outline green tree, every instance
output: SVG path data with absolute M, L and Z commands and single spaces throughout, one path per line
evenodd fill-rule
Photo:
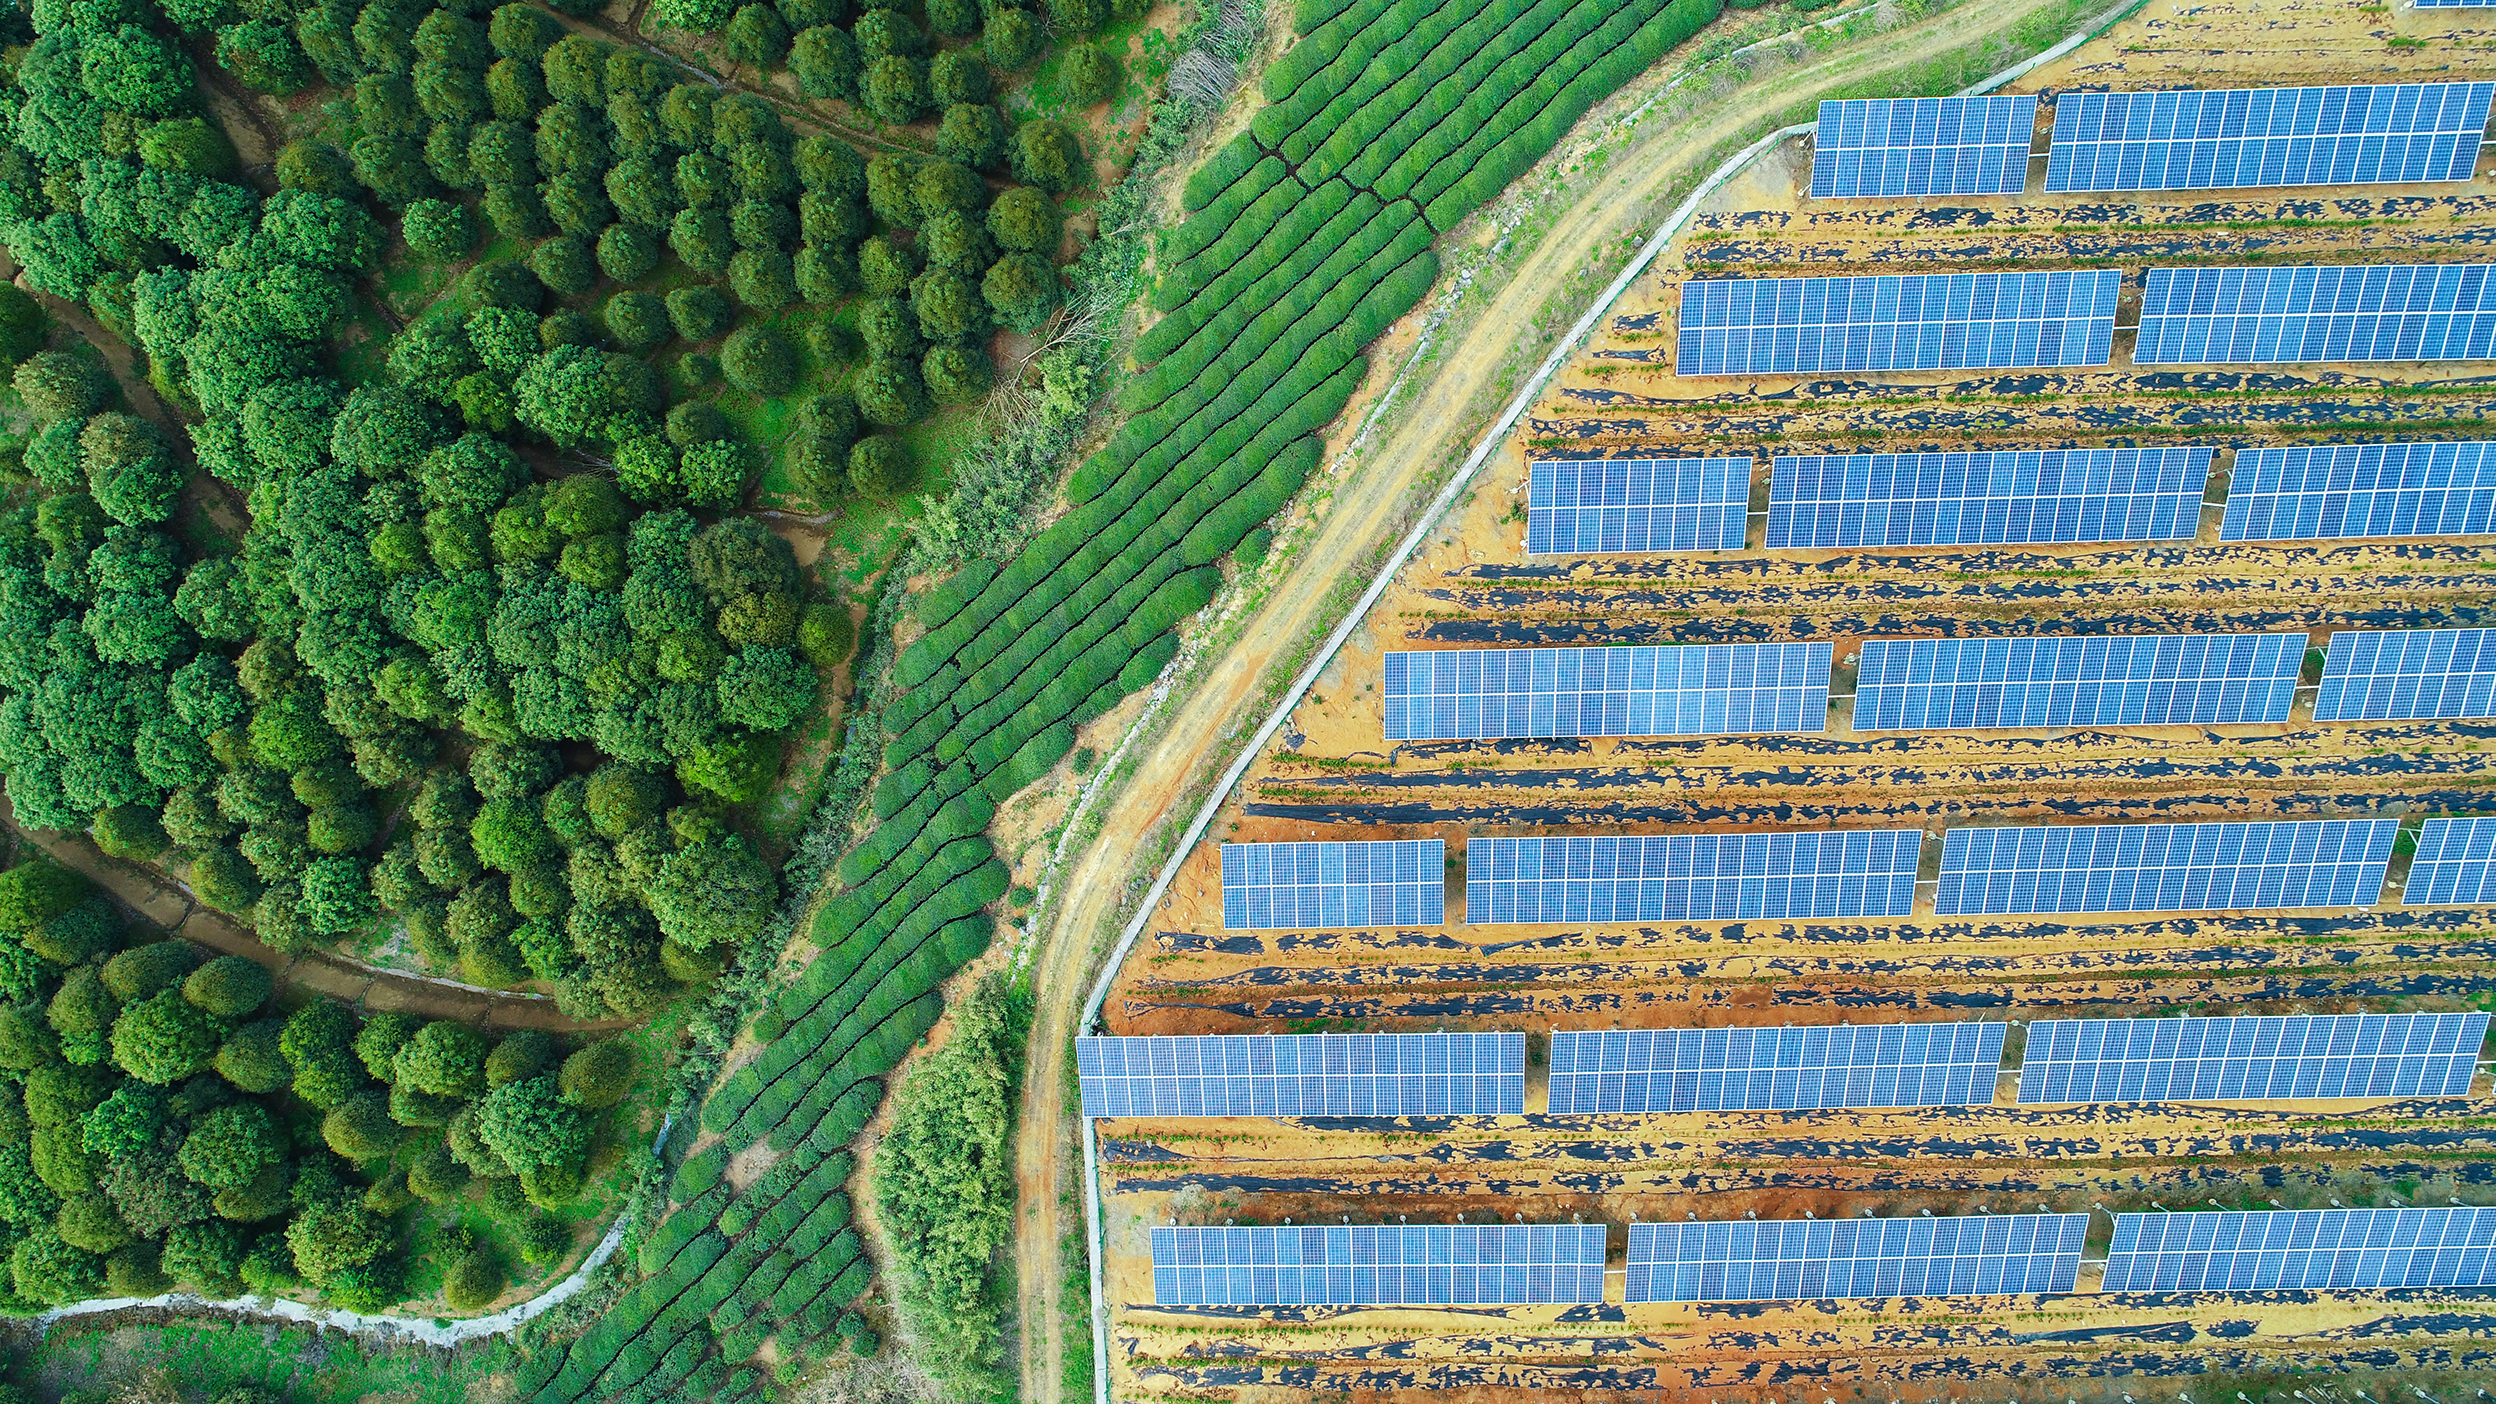
M 796 382 L 797 364 L 794 351 L 778 332 L 765 326 L 743 326 L 730 333 L 720 350 L 722 369 L 731 384 L 748 393 L 768 397 L 784 393 Z
M 447 1021 L 429 1022 L 397 1050 L 393 1061 L 397 1085 L 440 1097 L 468 1097 L 483 1089 L 488 1048 L 482 1035 L 472 1028 Z
M 904 494 L 915 484 L 916 472 L 907 444 L 898 435 L 878 434 L 859 439 L 850 451 L 848 467 L 849 482 L 853 490 L 863 496 L 880 501 L 890 500 Z
M 347 1159 L 361 1163 L 377 1160 L 391 1153 L 403 1134 L 401 1126 L 389 1116 L 388 1096 L 375 1090 L 355 1093 L 329 1111 L 322 1124 L 322 1136 L 331 1149 Z
M 618 223 L 609 226 L 600 234 L 597 245 L 597 264 L 610 279 L 626 284 L 639 282 L 656 272 L 662 257 L 660 241 L 647 229 L 638 225 Z
M 721 34 L 721 49 L 732 63 L 761 67 L 777 66 L 789 53 L 791 37 L 787 23 L 769 3 L 751 3 L 738 8 Z
M 923 375 L 932 398 L 939 404 L 964 404 L 974 402 L 987 394 L 994 385 L 994 369 L 985 349 L 978 346 L 940 346 L 928 352 L 922 363 Z
M 936 55 L 930 63 L 930 86 L 935 100 L 948 106 L 989 104 L 994 92 L 994 76 L 987 63 L 972 49 L 950 49 Z
M 859 98 L 863 64 L 850 33 L 835 26 L 827 25 L 805 29 L 794 36 L 788 67 L 806 97 L 856 102 Z
M 302 88 L 313 76 L 305 55 L 293 34 L 283 24 L 254 17 L 220 27 L 215 51 L 217 62 L 246 86 L 274 96 L 286 96 Z
M 699 272 L 716 275 L 726 271 L 735 248 L 731 228 L 725 215 L 719 209 L 695 207 L 679 211 L 670 226 L 669 245 L 687 266 Z
M 726 299 L 715 288 L 697 285 L 672 290 L 666 297 L 667 309 L 677 337 L 688 342 L 707 342 L 725 329 L 734 315 Z
M 677 29 L 698 32 L 714 31 L 724 26 L 731 17 L 733 6 L 726 0 L 655 0 L 649 13 L 662 24 Z
M 1058 247 L 1062 234 L 1062 221 L 1054 203 L 1044 192 L 1028 187 L 1015 187 L 1000 194 L 988 209 L 985 222 L 987 230 L 999 246 L 1009 251 L 1037 253 L 1045 257 Z
M 922 61 L 899 55 L 889 55 L 866 62 L 861 84 L 865 108 L 880 122 L 890 125 L 905 125 L 916 120 L 931 108 L 932 98 L 928 89 Z
M 443 1293 L 446 1303 L 455 1310 L 469 1312 L 482 1310 L 502 1294 L 508 1279 L 500 1262 L 490 1247 L 480 1247 L 469 1250 L 454 1262 L 445 1275 Z
M 538 60 L 564 32 L 562 25 L 545 11 L 529 4 L 516 2 L 502 5 L 492 12 L 487 38 L 494 52 L 502 57 Z
M 1124 75 L 1118 62 L 1098 43 L 1072 45 L 1061 57 L 1060 81 L 1070 101 L 1078 107 L 1089 107 L 1107 100 L 1123 81 Z M 1080 0 L 1092 4 L 1094 0 Z
M 128 1006 L 115 1020 L 110 1037 L 114 1061 L 130 1075 L 157 1085 L 171 1085 L 207 1068 L 225 1033 L 216 1017 L 184 1000 L 177 991 L 167 990 Z
M 945 161 L 975 168 L 994 166 L 1003 156 L 1006 129 L 1004 119 L 997 109 L 984 103 L 957 102 L 947 107 L 937 135 L 938 151 Z
M 229 1082 L 244 1091 L 256 1094 L 269 1094 L 285 1086 L 292 1075 L 282 1052 L 282 1023 L 269 1018 L 242 1026 L 221 1045 L 214 1059 L 215 1070 Z
M 621 1041 L 609 1040 L 589 1045 L 563 1061 L 559 1082 L 560 1091 L 565 1100 L 588 1111 L 601 1111 L 619 1104 L 632 1088 L 636 1061 L 629 1047 Z
M 1061 296 L 1058 274 L 1046 261 L 1031 253 L 1010 253 L 999 259 L 981 279 L 981 296 L 1000 322 L 1018 331 L 1032 331 L 1054 310 Z
M 740 650 L 728 663 L 716 683 L 722 717 L 730 723 L 763 732 L 780 731 L 793 724 L 813 704 L 817 681 L 812 669 L 787 648 L 751 647 Z
M 732 290 L 740 304 L 767 315 L 797 300 L 793 263 L 787 254 L 776 248 L 768 249 L 739 249 L 729 260 L 729 275 Z
M 256 1103 L 245 1101 L 222 1106 L 197 1120 L 181 1145 L 178 1161 L 184 1173 L 196 1182 L 214 1190 L 250 1184 L 261 1172 L 285 1159 L 286 1142 L 284 1132 L 268 1111 Z
M 542 241 L 530 253 L 528 263 L 530 269 L 548 289 L 560 296 L 572 297 L 588 291 L 596 282 L 598 270 L 589 251 L 580 240 L 569 235 L 562 235 Z
M 576 1167 L 586 1156 L 590 1139 L 590 1126 L 577 1109 L 562 1098 L 555 1078 L 542 1075 L 494 1087 L 478 1102 L 475 1135 L 507 1166 L 520 1173 Z
M 1025 119 L 1016 129 L 1009 151 L 1011 168 L 1018 180 L 1053 194 L 1063 194 L 1079 183 L 1085 174 L 1081 149 L 1072 133 L 1064 126 L 1048 118 Z
M 244 956 L 230 955 L 215 958 L 191 973 L 183 983 L 184 998 L 220 1019 L 234 1020 L 248 1017 L 266 1003 L 273 991 L 273 980 L 267 968 Z
M 102 1280 L 102 1262 L 96 1255 L 68 1244 L 49 1224 L 40 1224 L 16 1241 L 10 1260 L 12 1282 L 19 1298 L 40 1303 L 65 1304 L 95 1296 Z
M 450 262 L 465 256 L 475 245 L 477 237 L 475 222 L 465 206 L 438 200 L 420 200 L 411 203 L 402 213 L 402 234 L 411 251 L 420 258 L 440 262 Z
M 1025 11 L 1001 6 L 993 12 L 983 31 L 981 44 L 986 60 L 1000 72 L 1011 73 L 1024 68 L 1044 50 L 1046 41 L 1039 22 Z
M 893 1124 L 877 1156 L 872 1192 L 894 1246 L 896 1299 L 905 1320 L 944 1337 L 930 1357 L 938 1376 L 960 1386 L 994 1368 L 1003 1310 L 988 1286 L 990 1263 L 1012 1229 L 1015 1188 L 1010 1101 L 1017 1050 L 1009 1025 L 1004 984 L 991 974 L 957 1007 L 954 1031 L 945 1044 L 916 1066 L 894 1099 Z
M 84 357 L 57 351 L 41 351 L 19 362 L 13 374 L 13 384 L 21 401 L 39 422 L 47 423 L 92 415 L 103 406 L 110 385 L 98 367 Z
M 317 1200 L 303 1208 L 289 1223 L 285 1234 L 297 1266 L 315 1286 L 327 1286 L 382 1257 L 393 1245 L 387 1222 L 352 1200 L 343 1198 Z

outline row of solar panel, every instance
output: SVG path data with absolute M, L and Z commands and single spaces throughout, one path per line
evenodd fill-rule
M 1777 456 L 1773 461 L 1764 542 L 1768 549 L 2050 544 L 2191 539 L 2197 534 L 2214 448 L 2198 447 Z M 2225 541 L 2307 540 L 2496 534 L 2496 441 L 2435 441 L 2249 448 L 2237 451 L 2219 531 Z M 1531 466 L 1526 545 L 1529 554 L 1742 550 L 1751 489 L 1752 459 L 1727 459 L 1541 460 Z
M 1676 368 L 1680 375 L 1743 375 L 2102 366 L 2109 364 L 2121 273 L 2116 268 L 1788 278 L 1694 279 L 1683 283 Z M 2133 362 L 2138 365 L 2314 363 L 2496 359 L 2496 288 L 2487 265 L 2153 268 L 2147 271 Z
M 2308 636 L 2285 634 L 2074 636 L 1865 641 L 1858 656 L 1852 727 L 1857 732 L 2167 725 L 2273 724 L 2289 721 Z M 1388 652 L 1383 660 L 1383 733 L 1389 741 L 1804 733 L 1825 731 L 1833 649 L 1829 643 Z M 2496 718 L 2496 628 L 2337 632 L 2329 640 L 2313 713 L 2315 722 Z
M 1731 1221 L 1629 1224 L 1624 1299 L 1628 1303 L 1795 1301 L 1949 1295 L 2057 1294 L 2075 1291 L 2089 1215 L 2044 1213 L 1881 1219 Z M 1463 1306 L 1602 1302 L 1606 1257 L 1604 1225 L 1154 1227 L 1150 1245 L 1156 1306 Z M 2114 1232 L 2099 1291 L 2388 1290 L 2496 1285 L 2496 1208 L 2442 1207 L 2114 1215 Z
M 2419 1014 L 2035 1021 L 2029 1028 L 2017 1099 L 2021 1105 L 2445 1097 L 2467 1097 L 2491 1016 L 2482 1012 Z M 1554 1115 L 1897 1108 L 1989 1104 L 2010 1026 L 2000 1021 L 1793 1028 L 1553 1031 L 1549 1051 L 1549 1112 Z M 1081 1037 L 1076 1042 L 1084 1116 L 1261 1117 L 1523 1115 L 1525 1049 L 1522 1033 Z
M 1937 916 L 2276 910 L 2367 907 L 2379 902 L 2399 820 L 2378 819 L 1955 828 L 1945 831 L 1933 905 Z M 1470 843 L 1465 884 L 1470 925 L 1876 918 L 1910 916 L 1922 845 L 1920 830 L 1477 838 Z M 1343 929 L 1444 924 L 1444 842 L 1432 839 L 1394 841 L 1403 852 L 1372 857 L 1358 851 L 1389 845 L 1339 842 L 1223 845 L 1225 929 Z M 2402 893 L 2403 906 L 2472 905 L 2496 898 L 2496 816 L 2426 819 Z M 1239 887 L 1237 874 L 1263 875 Z
M 2496 84 L 2473 82 L 2145 92 L 2071 92 L 2057 95 L 2045 187 L 2049 192 L 2165 190 L 2460 181 L 2471 179 Z M 2020 193 L 2025 187 L 2038 101 L 2036 95 L 1823 101 L 1816 125 L 1811 194 L 1826 198 Z

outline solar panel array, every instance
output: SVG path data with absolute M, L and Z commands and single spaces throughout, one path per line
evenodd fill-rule
M 2367 1289 L 2496 1285 L 2496 1207 L 2407 1208 L 2118 1214 L 2101 1287 L 2107 1292 L 2308 1289 Z
M 2496 359 L 2496 269 L 2488 265 L 2375 265 L 2226 268 L 2153 268 L 2147 272 L 2134 364 L 2238 364 L 2477 360 Z
M 2469 180 L 2472 174 L 2496 83 L 2439 83 L 2255 89 L 2060 94 L 2057 98 L 2046 188 L 2050 192 L 2203 189 Z
M 2023 1055 L 2019 1104 L 2467 1096 L 2490 1018 L 2486 1013 L 2036 1021 L 2031 1026 Z
M 2496 0 L 2412 0 L 2418 8 L 2472 8 L 2496 5 Z
M 2440 905 L 2477 905 L 2496 901 L 2496 818 L 2428 818 L 2419 833 L 2416 851 L 2405 881 L 2402 901 L 2405 906 Z
M 1477 1305 L 1602 1302 L 1606 1228 L 1600 1223 L 1559 1225 L 1156 1226 L 1150 1232 L 1155 1304 L 1160 1306 Z
M 1549 1111 L 1556 1115 L 1979 1105 L 1991 1102 L 2008 1025 L 2000 1023 L 1922 1023 L 1869 1026 L 1553 1032 L 1549 1060 Z
M 1694 279 L 1683 284 L 1676 372 L 1683 375 L 1811 373 L 2099 365 L 2109 363 L 2120 272 L 2105 269 L 1766 279 Z
M 2276 722 L 2288 719 L 2306 644 L 2303 633 L 2102 637 L 1868 640 L 1860 648 L 1853 718 L 1855 731 L 2010 728 Z
M 2021 1214 L 1898 1219 L 1633 1223 L 1630 1227 L 1626 1301 L 1720 1302 L 1939 1295 L 1982 1295 L 2068 1292 L 2074 1289 L 2088 1218 L 2086 1214 Z
M 1516 1115 L 1524 1112 L 1524 1034 L 1491 1032 L 1170 1037 L 1080 1037 L 1075 1041 L 1084 1116 L 1212 1117 L 1217 1116 L 1297 1117 Z
M 1938 194 L 2016 194 L 2024 190 L 2037 104 L 2035 95 L 1822 101 L 1819 105 L 1810 191 L 1814 197 L 1911 196 Z
M 1444 844 L 1441 839 L 1362 842 L 1226 843 L 1221 848 L 1224 929 L 1335 929 L 1395 925 L 1435 925 L 1444 922 Z
M 1775 549 L 2045 543 L 2188 539 L 2196 534 L 2213 450 L 2207 447 L 1778 456 L 1774 461 L 1765 545 Z
M 1417 740 L 1816 732 L 1825 730 L 1832 647 L 1827 641 L 1794 643 L 1388 652 L 1384 661 L 1384 728 L 1388 740 Z
M 1952 829 L 1947 832 L 1934 909 L 1937 915 L 2234 910 L 2368 906 L 2378 898 L 2398 821 L 2381 819 Z
M 1526 552 L 1536 554 L 1739 550 L 1744 544 L 1754 460 L 1745 458 L 1537 460 L 1530 465 Z
M 2438 535 L 2496 534 L 2496 441 L 2429 442 L 2322 445 L 2238 450 L 2221 527 L 2222 540 L 2237 541 Z
M 2337 631 L 2331 636 L 2314 711 L 2316 721 L 2496 718 L 2496 629 L 2429 629 L 2404 631 Z
M 1910 913 L 1922 834 L 1916 830 L 1472 839 L 1465 858 L 1468 924 L 1517 924 L 1904 917 Z

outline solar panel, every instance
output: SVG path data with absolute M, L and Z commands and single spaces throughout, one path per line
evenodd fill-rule
M 1520 1033 L 1384 1033 L 1380 1034 L 1238 1035 L 1187 1037 L 1077 1037 L 1076 1048 L 1084 1116 L 1215 1117 L 1516 1115 L 1524 1112 L 1524 1036 Z
M 1332 929 L 1395 925 L 1435 925 L 1444 922 L 1444 844 L 1441 839 L 1362 842 L 1226 843 L 1222 846 L 1222 891 L 1225 929 Z
M 1911 196 L 1938 194 L 2018 194 L 2025 186 L 2037 101 L 2034 95 L 1821 101 L 1816 124 L 1811 194 L 1816 197 Z
M 1765 542 L 1772 549 L 2050 543 L 2188 539 L 2196 534 L 2213 450 L 2207 447 L 1776 456 Z
M 1466 850 L 1467 924 L 1520 924 L 1894 917 L 1910 915 L 1922 834 L 1915 830 L 1471 839 Z
M 2238 364 L 2482 360 L 2496 358 L 2496 284 L 2489 265 L 2381 265 L 2236 268 L 2153 268 L 2147 272 L 2134 364 Z
M 2431 442 L 2322 445 L 2238 450 L 2221 526 L 2223 541 L 2290 540 L 2427 535 L 2496 535 L 2496 442 Z
M 2411 1287 L 2495 1285 L 2496 1208 L 2441 1207 L 2272 1211 L 2224 1211 L 2117 1215 L 2102 1284 L 2102 1291 L 2236 1291 L 2288 1289 L 2381 1289 Z
M 2287 721 L 2307 640 L 2304 634 L 1866 640 L 1859 655 L 1852 729 L 1866 731 L 2249 723 Z
M 1992 1101 L 2007 1025 L 2000 1023 L 1920 1023 L 1866 1026 L 1552 1032 L 1549 1063 L 1549 1111 L 1554 1115 L 1981 1105 Z
M 2496 84 L 2477 82 L 2155 92 L 2058 94 L 2046 186 L 2048 192 L 2212 189 L 2332 184 L 2470 180 Z
M 1163 1306 L 1442 1305 L 1502 1305 L 1602 1302 L 1606 1231 L 1602 1224 L 1541 1225 L 1156 1226 L 1150 1232 L 1155 1304 Z
M 2088 1216 L 2084 1214 L 2020 1214 L 1922 1218 L 1634 1223 L 1630 1225 L 1626 1302 L 1723 1302 L 1912 1296 L 2070 1293 L 2075 1285 Z
M 2316 721 L 2496 718 L 2496 629 L 2431 629 L 2403 631 L 2338 631 L 2331 635 L 2314 711 Z
M 2405 906 L 2440 905 L 2477 905 L 2496 902 L 2496 819 L 2474 817 L 2426 819 L 2419 834 L 2418 845 L 2405 881 L 2402 901 Z
M 2472 8 L 2496 5 L 2496 0 L 2412 0 L 2417 8 Z
M 2484 1013 L 2036 1021 L 2031 1025 L 2022 1059 L 2019 1104 L 2467 1096 L 2490 1017 Z
M 2097 365 L 2109 363 L 2120 272 L 2102 269 L 1767 279 L 1693 279 L 1683 286 L 1676 372 L 1683 375 L 1810 373 Z
M 1833 645 L 1826 642 L 1391 652 L 1384 659 L 1384 733 L 1387 740 L 1428 740 L 1817 732 L 1825 730 Z
M 2382 819 L 1952 829 L 1947 831 L 1935 905 L 1936 915 L 2239 910 L 2369 906 L 2377 900 L 2398 821 Z
M 1540 460 L 1531 463 L 1526 550 L 1534 554 L 1740 550 L 1744 545 L 1753 460 L 1747 458 Z

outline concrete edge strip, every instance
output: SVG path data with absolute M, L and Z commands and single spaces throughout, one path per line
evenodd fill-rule
M 1095 1023 L 1117 973 L 1179 871 L 1245 773 L 1417 549 L 1503 443 L 1513 427 L 1612 306 L 1646 270 L 1705 201 L 1732 178 L 1786 140 L 1817 130 L 1815 121 L 1774 130 L 1720 165 L 1680 204 L 1558 342 L 1411 529 L 1209 793 L 1120 936 L 1091 991 L 1077 1026 L 1079 1031 Z M 1089 1273 L 1095 1404 L 1111 1404 L 1097 1134 L 1091 1119 L 1078 1113 L 1084 1152 L 1086 1243 Z M 1961 95 L 1983 95 L 2079 48 L 2148 2 L 2125 0 L 2055 45 L 1962 91 Z

